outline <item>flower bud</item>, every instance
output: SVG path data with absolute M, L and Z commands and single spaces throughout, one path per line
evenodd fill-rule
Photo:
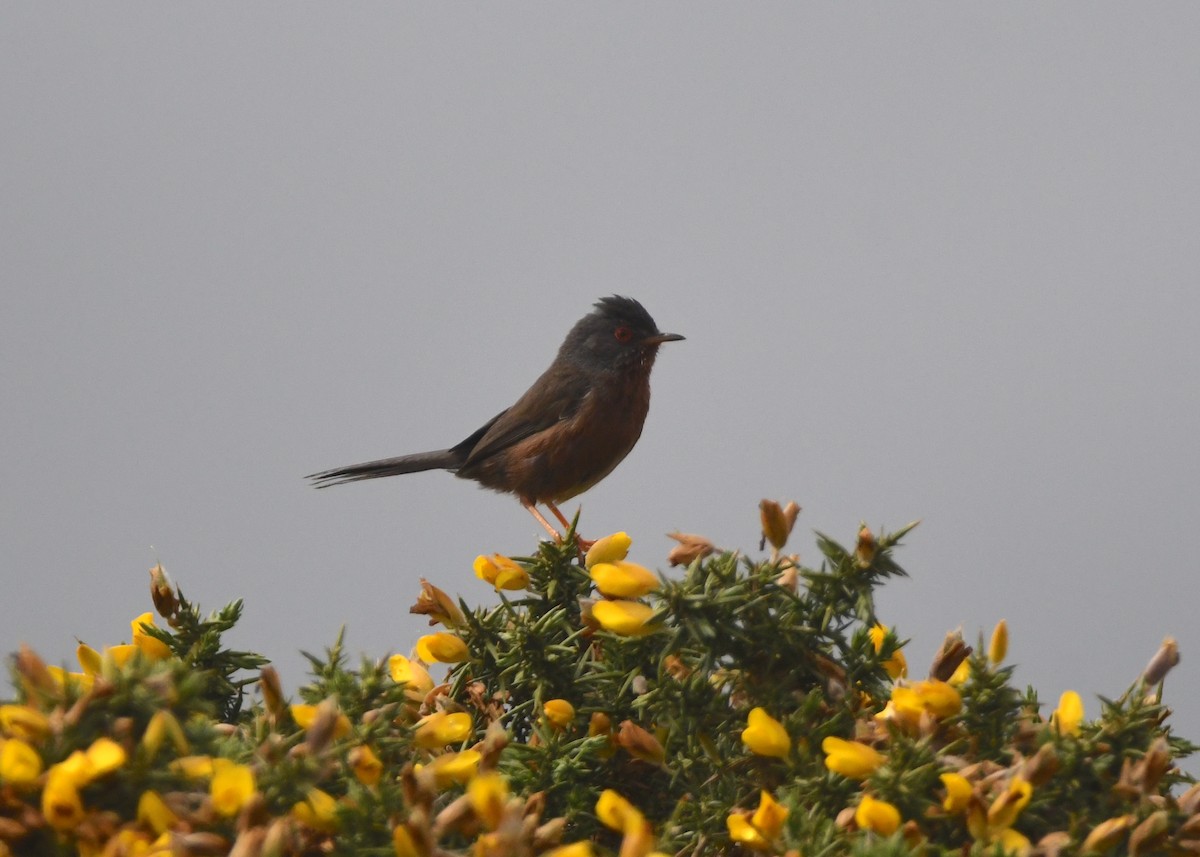
M 424 578 L 420 578 L 421 590 L 416 603 L 410 607 L 410 613 L 429 616 L 429 625 L 440 623 L 452 628 L 462 626 L 467 622 L 461 609 L 448 594 Z
M 179 606 L 178 599 L 161 564 L 157 563 L 149 572 L 151 581 L 150 586 L 152 601 L 157 611 L 162 618 L 170 620 L 175 616 Z
M 716 547 L 705 537 L 699 535 L 674 532 L 667 535 L 679 543 L 668 553 L 668 561 L 671 566 L 689 565 L 696 560 L 705 558 L 716 551 Z
M 1141 679 L 1147 686 L 1153 686 L 1162 682 L 1170 670 L 1179 663 L 1180 659 L 1177 642 L 1171 637 L 1167 637 L 1145 668 Z
M 962 637 L 961 631 L 955 631 L 947 634 L 931 665 L 928 677 L 942 681 L 949 681 L 959 667 L 969 656 L 972 651 L 971 647 L 967 646 Z

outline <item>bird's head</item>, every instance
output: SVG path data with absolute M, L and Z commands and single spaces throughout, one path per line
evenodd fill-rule
M 653 363 L 659 346 L 666 342 L 684 340 L 683 336 L 659 331 L 653 319 L 638 301 L 628 297 L 612 296 L 598 300 L 592 313 L 579 320 L 569 333 L 560 350 L 560 356 L 590 368 L 619 371 L 639 367 L 649 368 Z

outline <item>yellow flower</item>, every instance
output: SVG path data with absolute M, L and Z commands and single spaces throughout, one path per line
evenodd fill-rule
M 410 609 L 410 613 L 429 616 L 429 625 L 440 622 L 448 627 L 457 627 L 465 624 L 466 620 L 462 610 L 447 593 L 424 578 L 420 578 L 421 589 L 417 601 Z
M 659 578 L 646 568 L 635 563 L 623 561 L 597 563 L 590 568 L 590 575 L 598 590 L 604 595 L 611 598 L 638 598 L 659 586 Z
M 987 812 L 987 822 L 989 829 L 996 830 L 1011 827 L 1015 822 L 1019 814 L 1030 801 L 1033 789 L 1032 785 L 1027 781 L 1019 777 L 1014 777 L 1010 782 L 1005 790 L 994 799 Z
M 885 801 L 878 800 L 865 793 L 854 813 L 855 822 L 860 829 L 870 830 L 883 836 L 890 836 L 899 828 L 901 821 L 899 810 L 893 805 Z
M 132 640 L 134 646 L 148 658 L 156 661 L 170 657 L 171 653 L 169 646 L 162 641 L 150 635 L 144 630 L 143 626 L 155 627 L 152 613 L 146 612 L 137 617 L 131 622 Z
M 773 718 L 760 706 L 749 711 L 747 727 L 741 733 L 742 742 L 749 747 L 751 751 L 758 755 L 783 758 L 788 755 L 791 745 L 790 737 L 782 724 Z
M 560 846 L 542 853 L 541 857 L 594 857 L 594 851 L 590 842 L 586 841 L 582 841 Z
M 348 760 L 357 779 L 366 786 L 376 786 L 382 777 L 383 763 L 374 752 L 370 746 L 364 744 L 352 749 L 348 755 Z
M 20 787 L 33 784 L 42 773 L 43 763 L 37 752 L 24 740 L 17 738 L 0 739 L 0 782 Z
M 313 788 L 307 792 L 305 800 L 295 803 L 292 809 L 292 813 L 295 818 L 309 827 L 322 832 L 329 833 L 336 832 L 339 825 L 337 815 L 338 805 L 336 800 L 329 794 L 319 789 Z
M 151 718 L 142 737 L 142 743 L 148 751 L 151 757 L 156 755 L 163 741 L 169 737 L 176 752 L 181 755 L 188 753 L 190 748 L 181 726 L 173 714 L 168 709 L 159 709 Z
M 772 841 L 780 834 L 783 825 L 790 811 L 778 803 L 768 791 L 760 790 L 760 803 L 750 820 L 755 829 L 759 831 L 767 841 Z
M 559 729 L 565 729 L 572 721 L 576 714 L 574 706 L 565 699 L 553 699 L 543 704 L 543 713 L 547 721 L 553 726 Z
M 86 675 L 93 676 L 98 675 L 101 669 L 103 661 L 102 657 L 96 650 L 82 642 L 77 646 L 76 653 L 77 659 Z
M 1078 735 L 1084 716 L 1084 709 L 1083 702 L 1079 694 L 1071 689 L 1061 695 L 1058 706 L 1053 713 L 1051 721 L 1059 735 Z
M 906 659 L 901 649 L 898 646 L 883 664 L 884 669 L 893 680 L 906 677 L 908 669 Z M 868 632 L 876 654 L 881 652 L 889 630 L 880 624 L 875 624 Z
M 499 554 L 493 554 L 489 556 L 481 555 L 476 558 L 473 566 L 477 577 L 490 583 L 498 590 L 521 590 L 527 588 L 530 582 L 528 572 L 520 565 L 511 559 Z
M 592 605 L 592 616 L 603 629 L 622 636 L 640 636 L 651 632 L 655 629 L 647 624 L 655 612 L 650 606 L 633 601 L 623 600 L 603 600 Z
M 127 759 L 127 755 L 123 747 L 105 736 L 97 739 L 90 745 L 85 754 L 89 771 L 88 781 L 115 771 L 124 765 Z
M 993 664 L 998 665 L 1003 661 L 1006 655 L 1008 646 L 1008 630 L 1006 621 L 1002 619 L 996 625 L 991 638 L 988 653 L 988 658 Z
M 289 709 L 293 719 L 301 728 L 307 731 L 317 724 L 320 706 L 308 704 L 292 704 Z M 340 739 L 349 734 L 352 729 L 352 725 L 346 715 L 339 711 L 334 722 L 332 734 L 335 739 Z
M 1123 838 L 1136 819 L 1134 815 L 1121 815 L 1102 822 L 1092 829 L 1084 841 L 1081 851 L 1082 854 L 1101 853 L 1110 850 L 1118 844 Z
M 1026 857 L 1032 850 L 1032 844 L 1029 839 L 1022 834 L 1010 828 L 1006 828 L 996 835 L 995 840 L 1006 854 L 1021 857 Z
M 208 756 L 199 756 L 193 755 L 175 759 L 168 764 L 169 769 L 180 772 L 185 777 L 191 779 L 204 779 L 211 778 L 214 773 L 214 766 L 213 759 Z
M 966 811 L 973 791 L 971 783 L 960 774 L 947 772 L 939 775 L 947 794 L 942 805 L 944 810 L 950 814 L 958 814 Z
M 393 830 L 393 847 L 396 857 L 426 857 L 425 852 L 418 847 L 407 827 L 400 823 Z
M 482 757 L 479 751 L 473 749 L 439 756 L 430 763 L 429 767 L 433 772 L 437 788 L 443 788 L 453 783 L 465 783 L 476 774 Z
M 253 795 L 256 789 L 255 777 L 252 769 L 245 765 L 233 763 L 223 759 L 215 759 L 210 791 L 214 806 L 219 813 L 226 816 L 236 815 L 242 807 Z
M 42 813 L 49 825 L 58 830 L 72 830 L 84 819 L 83 806 L 73 777 L 57 765 L 52 767 L 42 792 Z
M 770 842 L 753 825 L 744 813 L 734 812 L 729 815 L 726 820 L 727 828 L 731 839 L 735 842 L 752 849 L 764 851 L 770 849 Z
M 869 776 L 886 761 L 884 755 L 864 744 L 854 741 L 849 741 L 830 735 L 823 740 L 822 749 L 826 754 L 825 765 L 829 770 L 852 779 L 861 780 Z
M 907 729 L 915 728 L 919 724 L 922 714 L 926 712 L 940 719 L 955 715 L 962 707 L 961 697 L 957 690 L 949 683 L 931 679 L 894 687 L 887 708 L 876 717 L 881 720 L 890 720 Z
M 161 835 L 173 828 L 178 821 L 178 817 L 165 803 L 157 792 L 149 790 L 140 795 L 137 808 L 137 820 L 151 829 L 157 835 Z
M 413 697 L 418 701 L 424 698 L 434 686 L 433 680 L 426 669 L 418 663 L 402 655 L 397 654 L 391 656 L 388 662 L 390 675 L 393 681 L 406 686 L 406 695 Z
M 38 741 L 49 733 L 49 722 L 45 715 L 33 708 L 28 706 L 12 704 L 0 705 L 0 731 L 5 735 L 33 742 Z
M 94 682 L 94 676 L 81 672 L 68 672 L 57 665 L 47 665 L 46 668 L 59 690 L 65 690 L 69 684 L 77 685 L 78 689 L 85 692 L 92 689 Z
M 596 815 L 603 824 L 613 830 L 624 833 L 637 826 L 641 826 L 645 820 L 643 814 L 625 798 L 612 789 L 605 789 L 600 796 L 595 808 Z
M 432 749 L 464 741 L 473 732 L 473 723 L 470 715 L 462 712 L 452 714 L 444 711 L 439 711 L 421 718 L 416 724 L 414 738 L 417 746 L 427 749 Z
M 479 774 L 471 779 L 467 787 L 467 796 L 476 815 L 488 830 L 495 830 L 502 820 L 504 809 L 508 801 L 509 793 L 505 777 L 493 771 Z
M 625 559 L 631 544 L 631 539 L 625 532 L 621 531 L 604 537 L 595 541 L 587 552 L 585 559 L 585 567 L 590 570 L 595 564 L 617 562 Z
M 962 702 L 960 694 L 947 682 L 930 679 L 915 683 L 913 687 L 920 697 L 924 707 L 936 717 L 942 719 L 953 716 L 961 710 Z
M 465 642 L 460 638 L 452 634 L 444 632 L 433 633 L 418 638 L 416 646 L 418 657 L 427 662 L 456 663 L 466 660 L 469 656 L 469 651 Z
M 955 687 L 960 686 L 966 682 L 970 674 L 970 663 L 969 659 L 964 659 L 958 666 L 948 680 L 949 684 Z

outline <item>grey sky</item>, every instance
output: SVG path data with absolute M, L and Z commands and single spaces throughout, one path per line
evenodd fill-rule
M 422 575 L 478 604 L 496 599 L 470 572 L 477 552 L 530 552 L 540 530 L 517 503 L 438 472 L 314 492 L 300 477 L 314 470 L 456 443 L 517 397 L 548 363 L 569 326 L 602 294 L 630 294 L 687 342 L 662 349 L 643 441 L 621 468 L 583 498 L 585 534 L 629 530 L 636 560 L 662 567 L 672 528 L 704 533 L 726 547 L 753 548 L 759 498 L 797 499 L 805 508 L 792 545 L 815 561 L 812 528 L 851 541 L 860 518 L 877 528 L 924 518 L 899 558 L 914 576 L 882 591 L 882 615 L 910 637 L 909 662 L 923 669 L 945 630 L 962 625 L 969 638 L 1007 617 L 1018 676 L 1052 704 L 1068 686 L 1093 699 L 1122 692 L 1167 633 L 1178 636 L 1185 660 L 1167 686 L 1181 732 L 1200 739 L 1200 639 L 1195 616 L 1200 344 L 1196 335 L 1200 257 L 1200 7 L 1193 4 L 570 4 L 31 4 L 0 8 L 0 279 L 0 556 L 2 649 L 28 641 L 53 661 L 70 659 L 76 636 L 96 646 L 128 638 L 128 620 L 148 606 L 146 569 L 157 559 L 205 607 L 245 596 L 248 616 L 234 642 L 275 658 L 292 690 L 304 675 L 299 649 L 321 650 L 345 622 L 352 651 L 407 651 L 424 624 L 406 614 Z

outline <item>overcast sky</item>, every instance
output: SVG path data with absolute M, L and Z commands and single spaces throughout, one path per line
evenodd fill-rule
M 550 362 L 568 327 L 603 294 L 638 297 L 663 329 L 688 336 L 660 352 L 646 432 L 624 465 L 582 498 L 584 534 L 630 531 L 635 561 L 664 568 L 670 529 L 704 533 L 726 548 L 756 548 L 759 498 L 795 499 L 805 507 L 791 546 L 815 563 L 814 528 L 850 543 L 861 518 L 876 529 L 924 519 L 898 557 L 912 575 L 880 593 L 881 616 L 909 638 L 908 661 L 922 670 L 945 632 L 961 625 L 970 640 L 1007 617 L 1018 684 L 1033 684 L 1051 706 L 1067 687 L 1083 692 L 1089 715 L 1128 686 L 1167 633 L 1179 638 L 1184 660 L 1167 684 L 1179 731 L 1200 740 L 1200 631 L 1196 622 L 1200 219 L 1200 7 L 1195 4 L 527 4 L 9 4 L 0 11 L 0 506 L 0 649 L 28 642 L 55 663 L 71 659 L 77 637 L 97 646 L 128 639 L 128 620 L 149 607 L 146 570 L 159 559 L 188 595 L 210 609 L 244 596 L 247 617 L 232 642 L 275 658 L 291 691 L 305 675 L 300 650 L 321 651 L 345 623 L 352 652 L 408 651 L 425 624 L 408 613 L 422 575 L 480 605 L 497 598 L 470 570 L 478 552 L 530 553 L 542 531 L 515 501 L 437 472 L 314 492 L 301 477 L 315 470 L 454 444 L 515 399 Z

